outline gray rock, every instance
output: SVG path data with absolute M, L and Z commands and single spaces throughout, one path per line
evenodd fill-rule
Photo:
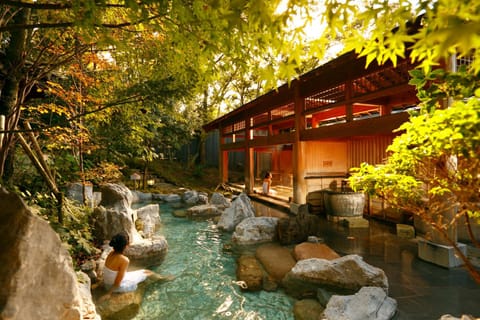
M 213 193 L 210 199 L 210 203 L 222 209 L 224 209 L 230 207 L 231 204 L 229 200 L 222 195 L 221 193 L 216 192 L 214 193 Z
M 166 196 L 164 201 L 168 203 L 181 202 L 181 197 L 177 194 L 170 194 Z
M 161 223 L 160 213 L 160 209 L 158 204 L 151 204 L 140 208 L 136 210 L 137 219 L 141 221 L 142 229 L 142 233 L 145 238 L 151 238 L 155 232 L 159 227 Z
M 97 314 L 96 307 L 93 301 L 91 291 L 91 282 L 89 276 L 80 271 L 76 273 L 78 281 L 77 284 L 82 304 L 82 315 L 84 320 L 88 319 L 91 320 L 101 320 L 100 314 Z
M 108 241 L 116 234 L 123 232 L 127 233 L 132 241 L 130 242 L 140 241 L 142 238 L 135 228 L 134 222 L 135 214 L 134 210 L 130 208 L 124 208 L 123 212 L 113 208 L 104 208 L 103 205 L 95 208 L 92 215 L 94 219 L 94 231 L 95 237 L 101 241 Z
M 352 294 L 356 292 L 364 286 L 370 286 L 381 287 L 387 294 L 388 290 L 388 280 L 383 270 L 370 265 L 363 261 L 362 257 L 357 255 L 348 255 L 332 260 L 313 258 L 298 261 L 295 266 L 285 277 L 282 284 L 291 295 L 296 296 L 314 296 L 318 288 L 323 288 L 332 292 L 342 294 Z
M 155 200 L 159 201 L 166 202 L 166 197 L 169 195 L 162 194 L 158 194 L 154 193 L 153 195 L 152 193 L 152 199 Z
M 199 200 L 199 196 L 197 191 L 193 190 L 187 190 L 183 195 L 183 200 L 186 204 L 191 205 L 195 205 L 197 204 Z
M 88 260 L 80 266 L 80 269 L 83 273 L 84 274 L 88 275 L 90 283 L 96 283 L 98 280 L 98 276 L 96 272 L 96 264 L 95 260 Z M 78 277 L 78 272 L 77 275 Z
M 99 205 L 103 206 L 107 208 L 120 206 L 119 210 L 125 207 L 130 208 L 133 201 L 133 195 L 129 189 L 125 186 L 120 184 L 107 183 L 100 186 L 101 194 L 102 192 L 102 197 L 101 201 Z
M 202 204 L 204 205 L 199 205 L 188 208 L 186 212 L 187 212 L 187 217 L 192 218 L 206 218 L 211 217 L 218 216 L 222 214 L 222 211 L 217 208 L 216 206 L 209 204 Z
M 273 242 L 276 238 L 276 231 L 278 220 L 278 218 L 274 217 L 253 217 L 245 219 L 236 226 L 235 231 L 232 236 L 232 241 L 237 244 L 244 245 L 254 244 L 258 243 Z
M 333 295 L 330 299 L 324 312 L 324 318 L 328 320 L 362 320 L 366 319 L 377 320 L 387 320 L 392 319 L 395 314 L 397 307 L 397 301 L 387 296 L 383 288 L 375 287 L 362 287 L 355 295 L 345 296 Z
M 198 195 L 199 199 L 198 200 L 198 204 L 206 204 L 210 203 L 208 201 L 208 194 L 204 192 L 200 192 Z
M 162 236 L 155 236 L 151 239 L 145 239 L 136 242 L 129 245 L 125 251 L 125 255 L 129 257 L 131 261 L 132 265 L 147 266 L 153 266 L 160 265 L 163 261 L 168 251 L 168 244 L 166 239 Z
M 146 193 L 139 191 L 131 191 L 132 193 L 132 201 L 133 203 L 142 202 L 152 201 L 153 197 L 151 193 Z
M 0 214 L 0 262 L 0 319 L 53 319 L 78 320 L 82 318 L 82 303 L 71 258 L 58 236 L 47 222 L 31 213 L 31 212 L 17 195 L 9 192 L 2 188 L 0 192 L 0 202 L 2 206 Z
M 234 230 L 237 225 L 243 220 L 251 217 L 255 217 L 255 210 L 251 203 L 250 198 L 244 193 L 242 193 L 232 201 L 231 206 L 225 209 L 219 220 L 218 224 L 218 228 L 222 230 L 230 232 Z

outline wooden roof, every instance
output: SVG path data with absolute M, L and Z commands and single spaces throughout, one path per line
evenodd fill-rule
M 305 74 L 294 80 L 289 84 L 285 84 L 276 89 L 269 92 L 226 114 L 203 126 L 204 130 L 208 132 L 226 125 L 233 124 L 244 119 L 258 115 L 273 109 L 293 102 L 295 95 L 294 89 L 298 85 L 298 94 L 303 98 L 311 97 L 345 85 L 349 81 L 353 81 L 355 88 L 353 97 L 349 97 L 351 101 L 367 103 L 380 103 L 386 99 L 394 99 L 400 95 L 415 96 L 414 86 L 408 86 L 408 70 L 414 68 L 407 59 L 400 60 L 395 68 L 390 62 L 380 66 L 373 62 L 365 69 L 366 61 L 365 57 L 360 58 L 353 52 L 348 52 Z M 337 102 L 332 100 L 332 107 L 345 102 L 345 100 Z M 321 108 L 329 107 L 325 103 Z M 405 101 L 406 104 L 412 101 Z

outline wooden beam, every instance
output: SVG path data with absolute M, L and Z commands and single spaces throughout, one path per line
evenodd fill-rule
M 400 112 L 402 113 L 393 114 L 381 117 L 359 120 L 346 123 L 342 123 L 305 130 L 301 133 L 301 140 L 306 141 L 328 139 L 348 138 L 356 136 L 363 136 L 392 133 L 393 130 L 397 128 L 403 123 L 409 119 L 409 115 L 408 112 Z

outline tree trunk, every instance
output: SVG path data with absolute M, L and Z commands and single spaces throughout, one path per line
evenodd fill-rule
M 20 94 L 20 84 L 22 80 L 22 72 L 25 66 L 25 48 L 29 30 L 20 28 L 10 31 L 10 41 L 5 50 L 5 54 L 1 56 L 2 60 L 0 62 L 5 74 L 4 84 L 0 91 L 0 115 L 5 115 L 5 133 L 3 137 L 2 147 L 0 150 L 0 176 L 4 181 L 9 179 L 12 174 L 10 170 L 6 171 L 6 165 L 13 149 L 14 141 L 14 133 L 12 132 L 17 126 L 20 114 L 19 106 L 23 103 L 23 98 Z M 30 17 L 31 9 L 22 9 L 19 13 L 14 16 L 12 24 L 25 25 Z
M 57 201 L 57 208 L 58 222 L 63 225 L 63 215 L 62 211 L 63 205 L 63 194 L 58 188 L 54 179 L 51 175 L 50 171 L 48 167 L 44 167 L 40 158 L 43 158 L 40 150 L 40 154 L 35 154 L 35 153 L 25 139 L 22 134 L 19 133 L 18 136 L 19 141 L 28 157 L 47 183 L 50 189 L 56 197 Z

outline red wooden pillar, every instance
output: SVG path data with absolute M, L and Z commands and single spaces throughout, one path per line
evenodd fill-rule
M 250 146 L 250 142 L 252 138 L 251 131 L 251 126 L 250 119 L 248 116 L 245 120 L 245 165 L 244 169 L 245 181 L 245 192 L 248 194 L 253 193 L 254 187 L 254 150 Z
M 220 174 L 220 178 L 222 183 L 228 182 L 228 151 L 224 151 L 220 146 L 220 161 L 219 166 L 220 164 L 220 171 L 219 169 Z
M 295 122 L 295 130 L 294 134 L 292 155 L 293 169 L 293 202 L 297 204 L 302 204 L 306 203 L 307 189 L 305 177 L 305 154 L 306 150 L 305 146 L 305 142 L 301 141 L 301 134 L 305 129 L 304 100 L 300 93 L 300 82 L 295 80 L 293 84 L 294 88 Z
M 218 130 L 219 130 L 219 178 L 221 183 L 229 182 L 228 181 L 228 151 L 224 151 L 223 148 L 224 140 L 223 133 L 223 129 L 221 125 Z
M 348 79 L 345 83 L 345 98 L 347 103 L 346 104 L 345 109 L 346 107 L 345 113 L 346 111 L 346 121 L 349 122 L 353 121 L 353 106 L 352 101 L 353 91 L 353 87 L 352 80 Z

